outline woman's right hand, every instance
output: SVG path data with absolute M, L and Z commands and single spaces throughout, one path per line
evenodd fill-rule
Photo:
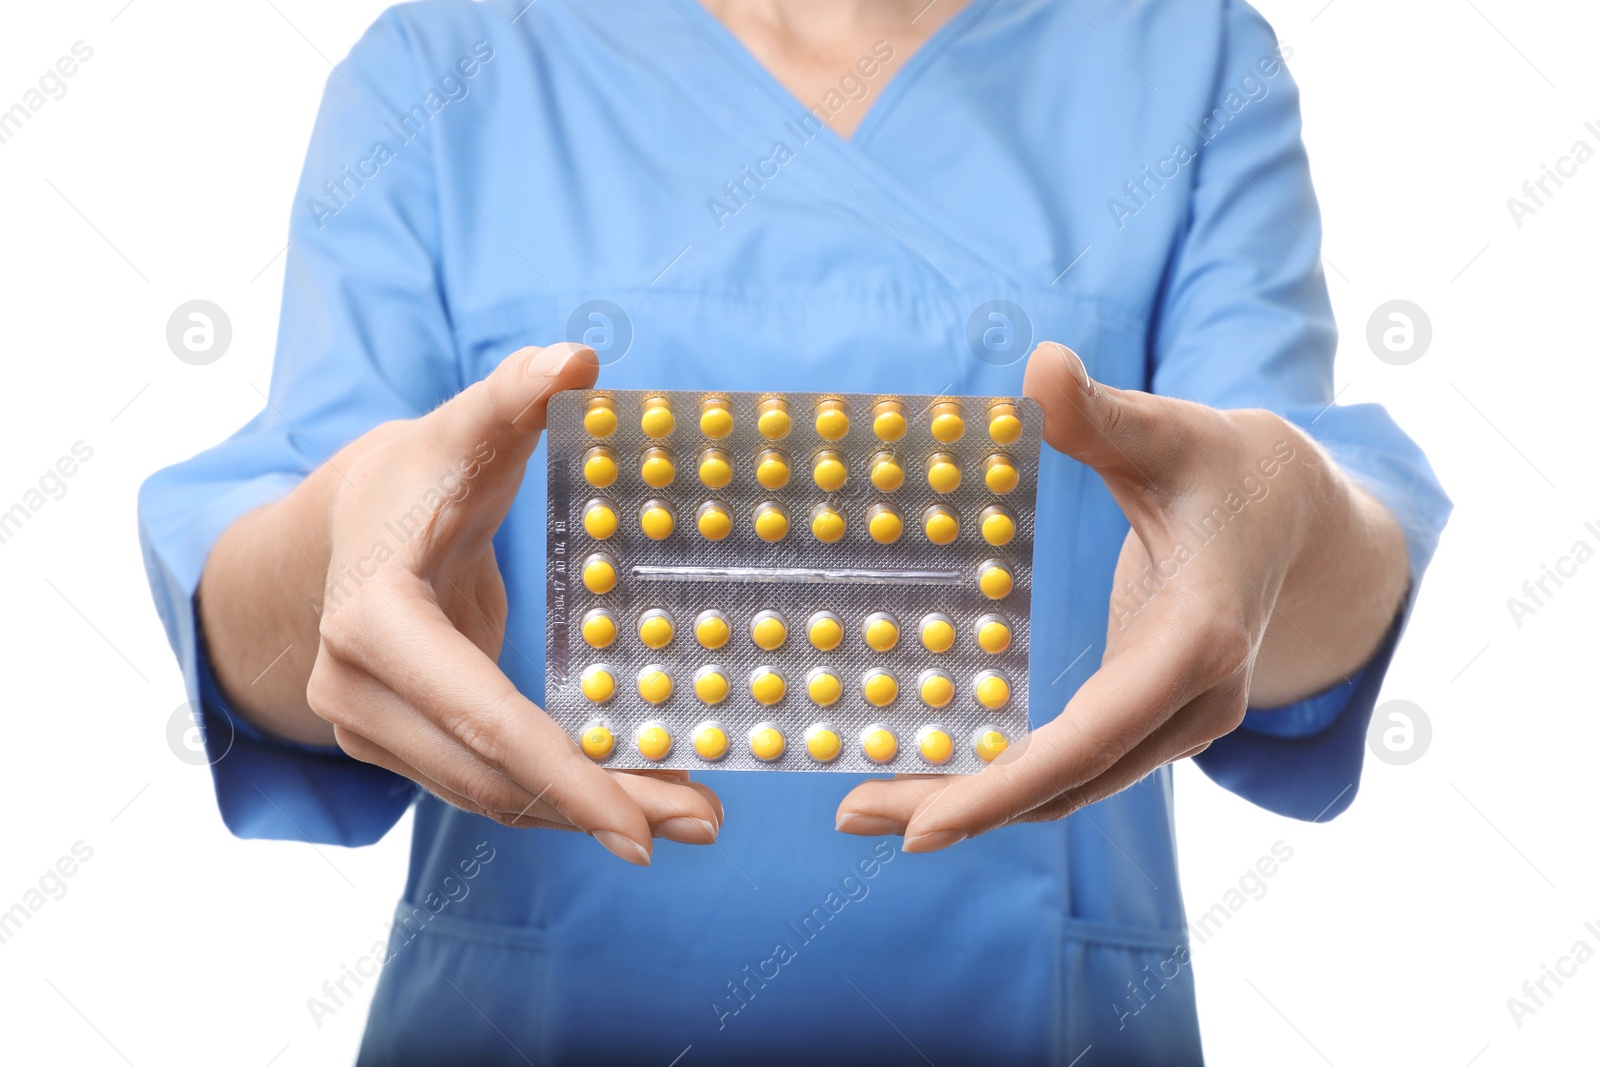
M 649 864 L 653 836 L 694 844 L 713 843 L 722 820 L 721 803 L 707 787 L 689 781 L 687 772 L 607 772 L 589 761 L 560 726 L 523 695 L 497 665 L 501 653 L 529 659 L 506 641 L 507 598 L 492 542 L 515 497 L 546 421 L 546 402 L 556 391 L 593 386 L 598 369 L 594 351 L 575 344 L 516 351 L 486 378 L 423 417 L 380 425 L 339 452 L 312 480 L 295 521 L 269 516 L 235 536 L 271 553 L 269 542 L 324 520 L 326 576 L 315 633 L 297 617 L 305 645 L 317 647 L 304 692 L 309 711 L 332 725 L 332 738 L 352 757 L 402 774 L 457 807 L 511 826 L 582 830 L 629 863 Z M 235 601 L 242 590 L 203 586 L 208 636 L 220 592 Z M 543 545 L 527 543 L 525 567 L 542 567 Z M 223 568 L 243 551 L 237 543 L 218 544 Z M 327 727 L 309 718 L 296 731 L 326 736 Z M 270 599 L 274 594 L 258 587 L 248 599 Z

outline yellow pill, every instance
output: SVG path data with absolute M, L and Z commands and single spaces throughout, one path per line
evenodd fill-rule
M 999 654 L 1007 649 L 1011 642 L 1011 627 L 1000 615 L 985 615 L 978 619 L 976 625 L 976 637 L 979 647 L 989 654 Z
M 838 732 L 831 725 L 818 723 L 807 729 L 805 737 L 808 754 L 817 761 L 823 763 L 832 762 L 839 755 L 842 745 Z
M 987 763 L 992 761 L 1008 748 L 1008 741 L 1005 734 L 997 730 L 979 730 L 975 740 L 975 750 L 980 759 Z
M 944 444 L 956 443 L 964 434 L 965 426 L 961 413 L 960 405 L 955 403 L 936 404 L 932 409 L 933 416 L 930 428 L 930 432 L 935 439 Z
M 700 757 L 709 761 L 720 760 L 729 749 L 729 739 L 726 731 L 719 723 L 707 721 L 699 724 L 696 728 L 693 737 L 693 744 L 696 752 Z
M 898 744 L 895 735 L 888 728 L 881 726 L 873 726 L 864 731 L 862 737 L 863 752 L 870 761 L 881 764 L 889 762 L 897 754 Z
M 604 703 L 614 696 L 616 688 L 615 677 L 608 666 L 596 664 L 585 669 L 580 676 L 580 690 L 586 698 L 595 703 Z
M 891 492 L 899 488 L 904 483 L 905 471 L 899 459 L 893 453 L 881 452 L 874 455 L 869 463 L 870 479 L 874 487 L 882 492 Z
M 636 736 L 636 744 L 639 752 L 644 758 L 654 761 L 664 760 L 672 749 L 672 736 L 663 724 L 655 723 L 648 723 L 641 726 Z
M 761 667 L 752 672 L 751 681 L 751 696 L 762 705 L 771 706 L 782 700 L 786 692 L 786 684 L 784 678 L 770 667 Z
M 986 484 L 991 491 L 1000 494 L 1008 493 L 1017 487 L 1019 480 L 1019 474 L 1014 461 L 1008 456 L 998 454 L 987 457 L 982 464 Z
M 979 566 L 978 583 L 982 592 L 991 599 L 1002 599 L 1010 593 L 1013 587 L 1013 577 L 1008 567 L 996 561 L 988 561 Z
M 923 514 L 923 526 L 925 534 L 931 542 L 937 545 L 947 545 L 954 541 L 959 531 L 959 523 L 952 510 L 939 504 L 928 508 Z
M 844 459 L 840 453 L 830 450 L 826 450 L 816 455 L 813 468 L 813 479 L 818 488 L 826 492 L 835 492 L 843 486 L 847 479 L 847 469 Z
M 927 762 L 938 765 L 946 762 L 953 753 L 954 746 L 952 736 L 942 728 L 929 726 L 919 731 L 918 738 L 918 746 L 922 755 Z
M 775 503 L 769 502 L 758 507 L 754 520 L 754 529 L 759 538 L 769 543 L 780 541 L 786 536 L 789 528 L 788 517 L 781 507 Z
M 728 435 L 733 429 L 734 421 L 726 400 L 722 398 L 709 398 L 702 402 L 699 424 L 702 433 L 709 438 L 718 440 Z
M 675 476 L 675 466 L 670 453 L 666 449 L 654 448 L 647 451 L 642 459 L 640 475 L 646 485 L 659 489 L 671 484 Z
M 780 450 L 770 449 L 761 451 L 757 458 L 756 477 L 758 483 L 768 489 L 779 489 L 788 483 L 791 471 L 788 457 Z
M 762 723 L 752 728 L 749 737 L 752 754 L 757 758 L 766 762 L 775 761 L 781 757 L 785 748 L 785 739 L 780 729 L 774 723 Z
M 845 519 L 839 512 L 827 505 L 819 505 L 812 510 L 811 529 L 817 540 L 830 544 L 839 541 L 845 533 Z
M 758 612 L 753 618 L 751 625 L 751 636 L 756 645 L 766 651 L 773 651 L 782 646 L 786 639 L 787 629 L 783 617 L 776 611 L 767 610 Z
M 642 532 L 652 540 L 663 540 L 671 534 L 675 527 L 675 517 L 671 506 L 660 500 L 646 501 L 640 513 L 640 523 Z
M 733 470 L 728 454 L 720 449 L 707 449 L 699 454 L 697 471 L 701 482 L 709 488 L 719 489 L 728 485 L 732 478 Z
M 674 632 L 672 617 L 662 609 L 651 609 L 641 615 L 638 626 L 638 634 L 642 643 L 650 649 L 660 649 L 665 647 L 671 642 Z
M 1005 678 L 995 672 L 985 672 L 978 677 L 975 689 L 977 699 L 980 705 L 989 710 L 996 710 L 1004 706 L 1010 699 L 1010 688 Z
M 881 544 L 891 544 L 898 540 L 903 530 L 903 521 L 898 511 L 889 505 L 880 504 L 874 506 L 869 512 L 868 531 L 874 541 Z
M 583 472 L 586 481 L 597 488 L 606 488 L 615 482 L 618 474 L 618 467 L 613 453 L 608 448 L 596 447 L 585 452 Z
M 919 696 L 926 705 L 936 709 L 945 707 L 955 696 L 955 685 L 950 675 L 942 671 L 928 669 L 919 678 Z
M 811 644 L 820 651 L 831 651 L 839 645 L 843 636 L 843 626 L 837 615 L 828 611 L 819 611 L 812 614 L 807 622 L 807 637 Z
M 580 745 L 583 752 L 593 760 L 601 760 L 610 755 L 614 747 L 614 737 L 610 729 L 600 724 L 592 724 L 584 729 L 580 738 Z
M 581 624 L 581 633 L 586 643 L 592 647 L 599 649 L 608 647 L 616 638 L 618 628 L 615 618 L 606 609 L 592 609 L 584 615 Z
M 616 585 L 617 573 L 615 561 L 611 557 L 598 553 L 585 558 L 582 569 L 582 578 L 585 586 L 591 593 L 602 594 L 609 592 Z
M 930 458 L 927 468 L 927 478 L 929 486 L 940 494 L 948 494 L 959 487 L 961 480 L 961 472 L 957 459 L 949 453 L 936 453 Z
M 990 506 L 980 513 L 980 532 L 985 542 L 992 546 L 1003 546 L 1011 542 L 1016 532 L 1016 522 L 1010 512 L 1000 506 Z
M 946 653 L 953 646 L 955 635 L 955 628 L 949 617 L 940 613 L 929 613 L 923 617 L 919 624 L 919 634 L 923 645 L 928 651 L 938 654 Z
M 877 707 L 884 707 L 894 702 L 898 695 L 898 683 L 894 676 L 884 671 L 871 671 L 865 678 L 863 685 L 863 693 L 867 701 Z
M 618 518 L 613 504 L 607 500 L 593 500 L 586 505 L 583 515 L 583 522 L 586 533 L 596 539 L 607 539 L 615 533 L 618 525 Z
M 595 438 L 604 438 L 616 431 L 618 421 L 611 398 L 598 396 L 590 399 L 583 420 L 584 431 Z
M 701 504 L 697 510 L 696 524 L 699 532 L 706 540 L 719 541 L 728 536 L 732 528 L 731 516 L 726 506 L 717 501 L 708 501 Z
M 789 433 L 792 425 L 787 403 L 780 398 L 770 398 L 761 402 L 758 408 L 757 430 L 763 437 L 773 440 L 781 439 Z
M 876 437 L 887 442 L 898 441 L 906 433 L 907 425 L 901 405 L 895 401 L 883 401 L 873 407 L 873 430 Z
M 673 689 L 672 680 L 665 667 L 659 664 L 652 664 L 642 668 L 637 677 L 637 690 L 640 697 L 648 703 L 653 704 L 663 703 L 671 696 Z
M 824 401 L 817 404 L 814 423 L 817 434 L 824 440 L 831 442 L 841 440 L 849 431 L 849 418 L 843 404 L 838 401 Z
M 998 444 L 1004 446 L 1013 444 L 1021 437 L 1022 424 L 1014 405 L 1006 403 L 992 405 L 989 411 L 989 436 Z
M 888 613 L 879 612 L 868 615 L 863 624 L 863 638 L 870 648 L 878 652 L 888 652 L 898 643 L 899 629 L 897 622 Z
M 698 669 L 694 677 L 694 690 L 697 698 L 707 705 L 716 705 L 725 699 L 731 686 L 726 675 L 718 666 L 708 665 Z
M 675 419 L 665 397 L 652 397 L 645 400 L 641 420 L 641 430 L 651 439 L 661 439 L 670 434 L 675 427 Z
M 808 674 L 807 685 L 807 693 L 811 700 L 819 706 L 830 706 L 839 700 L 842 694 L 842 683 L 838 675 L 828 668 L 815 668 Z
M 998 494 L 1005 494 L 1015 489 L 1019 481 L 1019 475 L 1015 468 L 1007 464 L 996 464 L 989 467 L 985 473 L 986 484 L 990 490 Z
M 700 613 L 696 618 L 694 629 L 696 639 L 701 646 L 709 650 L 717 650 L 725 645 L 731 634 L 731 628 L 725 615 L 719 611 L 709 609 Z

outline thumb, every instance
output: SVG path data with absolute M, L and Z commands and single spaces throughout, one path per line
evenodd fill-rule
M 1025 371 L 1023 393 L 1039 402 L 1044 414 L 1043 438 L 1048 445 L 1096 470 L 1110 482 L 1150 489 L 1168 488 L 1196 446 L 1197 424 L 1208 410 L 1199 405 L 1134 390 L 1121 390 L 1092 380 L 1078 354 L 1057 342 L 1043 342 L 1032 351 Z
M 596 381 L 599 363 L 595 352 L 587 346 L 564 342 L 541 348 L 528 346 L 510 355 L 484 379 L 472 385 L 427 416 L 447 453 L 466 456 L 480 450 L 486 444 L 497 453 L 506 453 L 523 460 L 532 454 L 546 425 L 546 407 L 551 396 L 565 390 L 590 388 Z

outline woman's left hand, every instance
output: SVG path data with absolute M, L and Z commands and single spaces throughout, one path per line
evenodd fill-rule
M 1369 659 L 1385 635 L 1407 589 L 1409 570 L 1403 535 L 1388 510 L 1350 480 L 1306 434 L 1274 413 L 1257 410 L 1230 411 L 1092 382 L 1074 352 L 1047 342 L 1031 353 L 1023 390 L 1043 406 L 1045 443 L 1096 470 L 1132 526 L 1116 563 L 1106 643 L 1101 665 L 1057 716 L 976 775 L 953 777 L 906 776 L 867 782 L 848 794 L 838 809 L 838 829 L 862 835 L 904 834 L 906 851 L 931 851 L 1008 824 L 1058 819 L 1131 785 L 1165 764 L 1195 754 L 1240 725 L 1247 706 L 1277 707 L 1303 699 L 1345 679 Z

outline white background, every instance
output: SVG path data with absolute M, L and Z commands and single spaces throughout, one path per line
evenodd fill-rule
M 1341 332 L 1340 400 L 1381 400 L 1426 448 L 1458 506 L 1384 695 L 1422 706 L 1433 727 L 1430 747 L 1409 766 L 1369 761 L 1358 804 L 1337 822 L 1313 827 L 1274 818 L 1217 789 L 1188 765 L 1178 771 L 1180 846 L 1192 915 L 1217 904 L 1279 839 L 1294 855 L 1195 953 L 1207 1050 L 1215 1064 L 1501 1064 L 1593 1062 L 1600 959 L 1584 966 L 1518 1027 L 1505 1002 L 1581 939 L 1600 950 L 1600 867 L 1594 847 L 1595 661 L 1600 560 L 1585 567 L 1519 629 L 1505 601 L 1581 538 L 1600 548 L 1600 502 L 1592 467 L 1600 159 L 1588 164 L 1518 229 L 1505 201 L 1581 138 L 1600 149 L 1600 87 L 1593 55 L 1600 19 L 1592 4 L 1498 0 L 1274 0 L 1260 4 L 1295 54 Z M 351 1005 L 315 1029 L 304 1001 L 380 936 L 402 882 L 409 823 L 363 851 L 231 840 L 216 817 L 206 770 L 175 758 L 165 728 L 184 691 L 150 604 L 135 539 L 134 494 L 144 475 L 225 436 L 257 411 L 269 375 L 291 194 L 330 58 L 339 58 L 384 5 L 374 2 L 101 0 L 70 4 L 8 4 L 0 45 L 0 107 L 7 107 L 79 39 L 95 55 L 0 153 L 0 296 L 6 353 L 0 511 L 81 439 L 94 456 L 0 553 L 6 716 L 0 911 L 14 903 L 79 840 L 94 853 L 0 953 L 0 1057 L 10 1062 L 340 1064 L 353 1058 L 366 1005 Z M 208 368 L 179 363 L 163 340 L 168 314 L 196 296 L 220 303 L 233 319 L 233 348 Z M 1395 297 L 1417 302 L 1433 321 L 1432 347 L 1410 366 L 1381 363 L 1364 343 L 1370 312 Z

